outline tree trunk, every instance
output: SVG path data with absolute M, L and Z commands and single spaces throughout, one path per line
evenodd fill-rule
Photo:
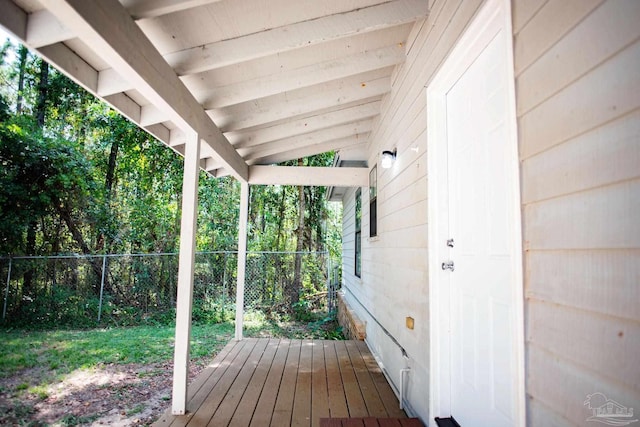
M 299 300 L 299 295 L 301 287 L 302 277 L 301 273 L 302 263 L 302 251 L 304 247 L 305 217 L 305 200 L 304 187 L 299 185 L 298 190 L 298 227 L 296 230 L 296 234 L 297 238 L 295 259 L 294 274 L 294 280 L 288 294 L 291 304 L 296 304 Z M 303 159 L 298 159 L 298 166 L 303 166 Z
M 19 68 L 18 89 L 16 105 L 16 111 L 18 115 L 22 112 L 24 95 L 23 97 L 26 65 L 28 49 L 24 46 L 20 44 L 19 53 Z
M 28 223 L 25 253 L 27 256 L 35 255 L 36 247 L 36 237 L 37 223 L 34 219 Z M 32 295 L 33 287 L 33 276 L 34 270 L 30 263 L 28 263 L 23 275 L 23 295 Z
M 119 148 L 119 140 L 120 136 L 116 134 L 113 139 L 111 146 L 105 180 L 105 211 L 111 211 L 111 202 L 113 194 L 113 188 L 115 180 L 115 172 L 117 164 L 117 159 Z M 96 237 L 95 244 L 96 251 L 101 251 L 106 247 L 107 251 L 110 246 L 111 242 L 107 242 L 104 233 L 100 232 Z
M 91 251 L 84 238 L 81 231 L 76 224 L 72 216 L 71 210 L 66 206 L 65 206 L 58 200 L 56 203 L 56 208 L 60 217 L 65 223 L 73 238 L 79 246 L 83 254 L 90 255 Z M 88 258 L 97 281 L 97 284 L 94 280 L 94 290 L 98 296 L 100 287 L 98 284 L 102 275 L 102 267 L 101 258 Z M 105 282 L 105 287 L 108 285 Z
M 45 118 L 46 108 L 48 89 L 48 82 L 49 66 L 47 62 L 41 59 L 40 65 L 40 69 L 38 91 L 38 101 L 36 109 L 36 118 L 39 128 L 43 129 L 45 122 Z
M 39 128 L 42 130 L 44 126 L 48 80 L 48 64 L 43 60 L 41 60 L 38 103 L 36 110 L 36 118 Z M 37 223 L 37 219 L 32 219 L 29 223 L 27 231 L 26 247 L 25 251 L 27 255 L 35 255 Z M 23 293 L 28 294 L 32 291 L 33 283 L 33 270 L 28 267 L 23 276 Z M 22 79 L 24 79 L 24 70 L 21 68 Z M 20 109 L 22 109 L 22 101 L 20 101 Z M 19 65 L 23 67 L 24 63 Z
M 108 201 L 111 197 L 115 176 L 116 163 L 119 147 L 119 139 L 114 137 L 111 147 L 105 181 L 105 188 Z

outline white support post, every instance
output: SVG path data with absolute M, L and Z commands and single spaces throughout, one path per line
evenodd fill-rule
M 193 283 L 197 221 L 200 138 L 195 132 L 188 137 L 185 147 L 180 242 L 177 302 L 175 341 L 173 387 L 172 414 L 177 415 L 182 415 L 186 413 L 189 353 L 192 313 Z
M 245 277 L 247 248 L 247 229 L 249 202 L 249 183 L 241 180 L 241 190 L 240 207 L 239 224 L 238 247 L 238 266 L 236 300 L 236 311 L 235 334 L 235 339 L 239 341 L 243 339 L 243 322 L 244 300 Z

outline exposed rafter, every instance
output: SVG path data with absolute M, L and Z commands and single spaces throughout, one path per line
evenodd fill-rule
M 306 117 L 263 128 L 252 128 L 244 131 L 230 132 L 225 134 L 230 142 L 237 148 L 250 147 L 309 133 L 373 117 L 380 113 L 379 112 L 381 101 L 374 101 L 359 105 Z
M 335 140 L 324 142 L 295 149 L 288 150 L 280 153 L 255 159 L 248 162 L 251 165 L 260 164 L 262 165 L 275 164 L 319 154 L 329 151 L 333 151 L 356 146 L 364 144 L 367 141 L 369 134 L 365 133 Z
M 427 3 L 423 0 L 397 0 L 349 12 L 297 23 L 245 36 L 196 47 L 164 55 L 167 61 L 179 75 L 187 75 L 246 61 L 342 37 L 411 22 L 427 15 Z
M 37 48 L 68 40 L 74 37 L 74 33 L 60 22 L 53 13 L 46 9 L 42 9 L 29 15 L 27 27 L 26 40 L 27 44 L 35 48 Z
M 152 18 L 159 16 L 205 5 L 220 1 L 221 0 L 122 0 L 122 3 L 134 19 Z
M 264 144 L 238 150 L 244 158 L 248 161 L 286 152 L 291 150 L 320 144 L 326 142 L 349 137 L 353 135 L 361 135 L 370 132 L 372 128 L 373 122 L 371 119 L 332 127 L 299 136 L 295 136 Z
M 186 86 L 196 93 L 207 90 L 211 87 L 222 87 L 275 75 L 279 75 L 316 64 L 325 63 L 352 56 L 358 53 L 373 51 L 394 45 L 405 45 L 408 32 L 412 29 L 412 24 L 404 24 L 365 33 L 361 33 L 280 53 L 276 55 L 270 55 L 204 72 L 181 77 Z
M 75 34 L 101 52 L 121 75 L 125 75 L 147 99 L 169 116 L 172 121 L 185 130 L 193 129 L 210 145 L 228 169 L 238 178 L 246 180 L 248 172 L 247 165 L 226 139 L 222 133 L 208 117 L 200 105 L 182 83 L 117 0 L 103 0 L 99 2 L 88 2 L 80 0 L 42 0 L 43 4 L 70 27 Z
M 268 76 L 221 87 L 215 87 L 201 93 L 200 101 L 209 109 L 220 108 L 289 91 L 337 80 L 379 69 L 396 65 L 404 60 L 405 56 L 403 46 L 398 44 L 376 50 L 358 53 L 349 57 L 335 59 L 322 63 L 318 63 L 287 72 Z
M 308 186 L 326 186 L 359 187 L 367 186 L 369 173 L 368 168 L 343 168 L 321 167 L 298 167 L 276 166 L 264 166 L 256 165 L 249 168 L 249 184 L 254 185 L 285 185 Z
M 390 76 L 392 69 L 388 68 L 372 72 L 293 91 L 264 98 L 255 101 L 243 103 L 222 109 L 210 110 L 210 115 L 224 132 L 242 129 L 284 119 L 289 119 L 319 110 L 331 108 L 337 108 L 356 101 L 364 101 L 385 94 L 390 89 Z
M 185 154 L 186 135 L 199 134 L 201 165 L 214 176 L 233 175 L 246 181 L 250 165 L 272 164 L 333 150 L 360 152 L 373 128 L 398 65 L 405 61 L 407 41 L 415 21 L 428 15 L 428 1 L 422 0 L 300 0 L 271 0 L 267 17 L 261 10 L 262 0 L 246 0 L 242 2 L 211 0 L 101 0 L 97 2 L 82 0 L 0 0 L 0 23 L 55 66 L 177 152 Z

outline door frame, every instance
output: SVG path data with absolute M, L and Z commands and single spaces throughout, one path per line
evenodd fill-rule
M 505 32 L 506 69 L 508 100 L 506 124 L 508 128 L 509 170 L 511 181 L 513 229 L 520 232 L 513 233 L 510 244 L 513 252 L 512 265 L 514 287 L 511 294 L 516 320 L 516 328 L 513 349 L 517 357 L 516 375 L 513 388 L 516 400 L 515 417 L 518 425 L 525 425 L 524 297 L 520 172 L 518 151 L 511 11 L 510 0 L 487 0 L 481 7 L 426 89 L 427 105 L 427 130 L 428 192 L 428 239 L 430 346 L 430 369 L 429 418 L 451 416 L 451 382 L 450 322 L 450 273 L 442 271 L 441 263 L 449 257 L 440 234 L 448 207 L 447 186 L 441 184 L 447 182 L 447 148 L 441 143 L 446 136 L 446 127 L 441 125 L 446 118 L 446 93 L 500 30 Z

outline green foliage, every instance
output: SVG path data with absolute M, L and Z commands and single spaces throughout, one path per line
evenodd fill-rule
M 332 312 L 327 316 L 323 317 L 323 318 L 309 324 L 309 328 L 314 334 L 316 336 L 321 339 L 336 340 L 344 340 L 343 330 L 341 326 L 338 325 L 336 312 Z
M 43 137 L 30 118 L 16 117 L 0 124 L 0 189 L 0 253 L 22 252 L 25 248 L 16 243 L 22 242 L 28 226 L 32 221 L 40 222 L 49 215 L 57 214 L 71 206 L 81 209 L 90 203 L 91 194 L 94 184 L 91 178 L 91 168 L 74 143 Z M 40 251 L 52 250 L 43 240 Z
M 79 416 L 72 414 L 66 414 L 60 419 L 59 423 L 63 426 L 72 426 L 85 425 L 92 424 L 90 423 L 100 417 L 96 414 L 89 416 Z
M 176 252 L 179 244 L 183 159 L 60 73 L 51 68 L 47 80 L 40 82 L 42 59 L 7 41 L 0 51 L 0 255 L 30 255 Z M 302 193 L 304 204 L 304 227 L 298 223 L 300 204 L 298 188 L 283 186 L 252 186 L 249 231 L 249 251 L 329 251 L 332 257 L 339 258 L 341 249 L 340 210 L 329 208 L 324 187 L 305 187 Z M 56 280 L 56 270 L 39 270 L 35 264 L 13 274 L 14 293 L 7 317 L 15 325 L 45 327 L 91 327 L 97 315 L 101 266 L 100 258 L 94 258 L 78 273 L 67 272 L 64 280 Z M 134 259 L 128 266 L 111 266 L 105 282 L 105 299 L 102 315 L 104 325 L 167 324 L 174 312 L 176 266 L 159 263 L 152 265 Z M 237 250 L 239 183 L 231 178 L 214 179 L 203 172 L 200 179 L 197 242 L 199 251 Z M 313 295 L 326 283 L 325 268 L 321 264 L 309 266 L 309 273 L 301 273 L 298 261 L 295 271 L 283 271 L 278 264 L 265 270 L 260 285 L 273 294 L 276 288 L 296 289 L 291 295 Z M 211 295 L 194 304 L 195 319 L 205 322 L 223 321 L 228 318 L 228 309 L 218 296 Z M 304 166 L 328 166 L 333 161 L 333 152 L 302 159 Z

